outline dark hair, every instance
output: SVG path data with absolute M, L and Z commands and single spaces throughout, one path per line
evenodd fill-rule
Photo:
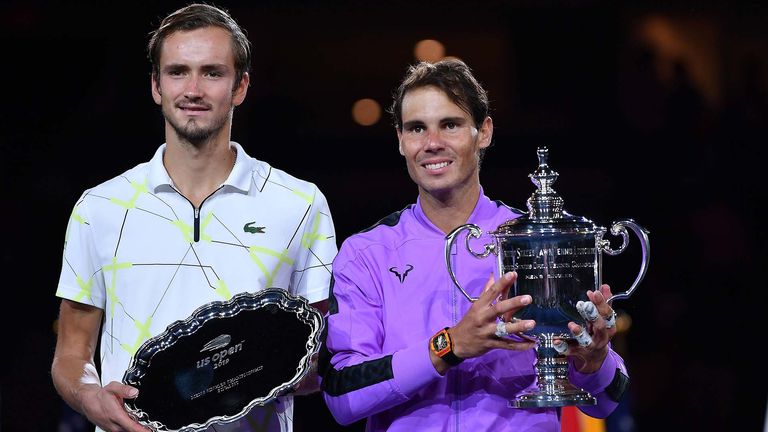
M 420 62 L 409 67 L 405 77 L 393 94 L 394 99 L 389 111 L 393 118 L 394 125 L 398 130 L 402 130 L 402 102 L 407 92 L 416 88 L 428 86 L 434 86 L 440 89 L 457 105 L 466 112 L 471 115 L 476 127 L 479 129 L 489 114 L 490 108 L 487 93 L 473 75 L 469 67 L 462 61 L 455 59 L 447 59 L 436 63 Z
M 222 28 L 230 33 L 235 60 L 235 78 L 234 89 L 239 85 L 245 73 L 249 72 L 251 60 L 251 44 L 244 31 L 229 14 L 228 12 L 222 9 L 208 4 L 194 3 L 177 10 L 164 18 L 157 29 L 151 33 L 151 37 L 148 46 L 148 54 L 152 67 L 152 76 L 159 82 L 159 69 L 160 55 L 163 44 L 167 37 L 178 31 L 189 31 L 212 26 Z

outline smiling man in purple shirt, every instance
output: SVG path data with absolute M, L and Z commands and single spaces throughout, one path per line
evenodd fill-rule
M 486 233 L 522 213 L 485 196 L 479 180 L 480 160 L 492 140 L 493 126 L 486 93 L 463 61 L 447 60 L 432 64 L 423 62 L 411 67 L 396 92 L 392 109 L 401 154 L 419 191 L 416 203 L 379 221 L 376 225 L 345 240 L 333 264 L 334 283 L 330 299 L 326 345 L 320 364 L 325 401 L 336 420 L 345 425 L 367 417 L 367 431 L 560 431 L 559 408 L 518 409 L 510 407 L 510 400 L 536 384 L 534 343 L 514 335 L 531 329 L 536 323 L 531 320 L 511 320 L 512 315 L 532 301 L 528 295 L 506 298 L 517 275 L 511 272 L 494 279 L 494 260 L 476 260 L 469 254 L 455 254 L 456 275 L 470 295 L 480 298 L 471 304 L 455 287 L 444 264 L 445 235 L 464 223 L 476 224 Z M 569 381 L 596 396 L 598 404 L 581 409 L 591 416 L 604 417 L 613 412 L 629 381 L 622 358 L 609 347 L 616 330 L 602 318 L 613 312 L 605 300 L 611 293 L 607 285 L 587 294 L 601 315 L 590 326 L 592 342 L 585 346 L 570 346 L 566 352 L 571 363 Z M 573 334 L 583 333 L 580 325 L 568 323 Z M 513 336 L 503 337 L 503 329 Z

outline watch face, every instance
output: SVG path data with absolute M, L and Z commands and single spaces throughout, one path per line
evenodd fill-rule
M 436 351 L 441 351 L 448 347 L 448 341 L 446 337 L 445 333 L 439 333 L 435 338 L 433 342 L 435 347 Z

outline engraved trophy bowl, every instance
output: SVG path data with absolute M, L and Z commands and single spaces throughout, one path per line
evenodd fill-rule
M 537 149 L 539 164 L 537 171 L 529 175 L 537 189 L 527 201 L 528 213 L 506 222 L 487 234 L 492 242 L 484 245 L 484 252 L 478 253 L 471 249 L 470 240 L 479 238 L 484 234 L 478 225 L 466 224 L 458 227 L 446 236 L 445 257 L 447 268 L 455 285 L 470 302 L 478 300 L 469 295 L 456 278 L 451 261 L 453 245 L 460 232 L 467 230 L 466 249 L 479 260 L 492 255 L 497 259 L 497 276 L 510 271 L 516 271 L 518 276 L 509 293 L 509 297 L 527 294 L 532 297 L 532 303 L 516 313 L 513 318 L 536 320 L 536 327 L 525 334 L 537 340 L 536 389 L 519 395 L 510 403 L 517 408 L 559 407 L 573 405 L 596 405 L 596 400 L 591 394 L 571 384 L 568 379 L 568 363 L 566 358 L 555 350 L 553 342 L 558 339 L 574 339 L 567 326 L 569 320 L 586 327 L 584 319 L 577 310 L 576 305 L 578 301 L 589 301 L 585 291 L 598 289 L 602 283 L 602 264 L 603 252 L 611 256 L 620 254 L 627 248 L 630 238 L 627 227 L 639 237 L 642 254 L 640 271 L 629 289 L 611 296 L 607 302 L 629 298 L 646 275 L 650 257 L 648 231 L 630 219 L 616 221 L 611 226 L 609 234 L 622 237 L 622 245 L 615 250 L 604 237 L 608 230 L 583 217 L 575 216 L 563 211 L 563 200 L 551 187 L 559 175 L 547 165 L 548 150 L 544 147 Z

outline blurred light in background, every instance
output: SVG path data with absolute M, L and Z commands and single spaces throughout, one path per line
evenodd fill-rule
M 355 122 L 363 126 L 370 126 L 380 121 L 382 110 L 379 103 L 372 99 L 368 98 L 357 100 L 353 105 L 352 110 L 352 116 Z
M 425 39 L 417 42 L 414 48 L 414 55 L 417 60 L 434 63 L 442 59 L 445 55 L 445 48 L 443 44 L 437 40 Z
M 679 67 L 683 67 L 695 86 L 711 104 L 716 104 L 721 97 L 719 86 L 721 78 L 717 65 L 721 62 L 720 53 L 721 47 L 718 41 L 721 31 L 715 20 L 702 17 L 684 17 L 669 15 L 651 14 L 640 21 L 636 30 L 636 36 L 652 48 L 657 56 L 657 73 L 665 83 L 674 84 Z

